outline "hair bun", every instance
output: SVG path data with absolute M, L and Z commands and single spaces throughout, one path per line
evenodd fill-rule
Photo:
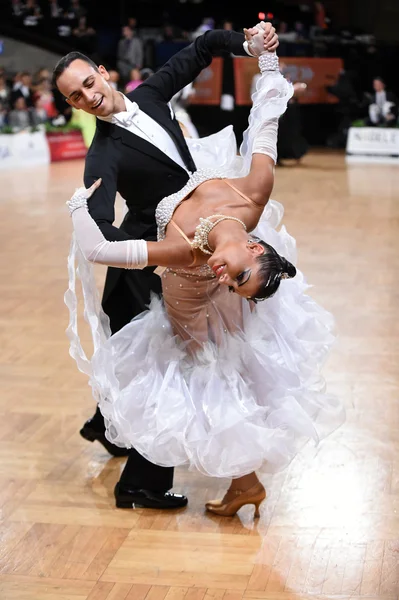
M 284 278 L 291 278 L 295 277 L 297 271 L 294 265 L 283 257 L 281 257 L 282 274 L 281 277 Z

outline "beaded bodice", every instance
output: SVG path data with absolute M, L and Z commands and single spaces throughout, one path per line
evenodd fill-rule
M 221 179 L 225 177 L 221 170 L 213 169 L 200 169 L 190 175 L 190 177 L 184 187 L 179 191 L 164 198 L 158 205 L 155 213 L 157 225 L 157 237 L 159 242 L 165 238 L 167 226 L 172 218 L 174 212 L 181 202 L 202 183 L 209 180 L 216 179 Z

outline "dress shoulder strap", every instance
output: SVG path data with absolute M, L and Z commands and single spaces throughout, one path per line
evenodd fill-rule
M 176 223 L 172 218 L 170 221 L 170 223 L 181 235 L 187 242 L 190 246 L 191 248 L 191 243 L 187 236 L 186 235 L 182 230 Z
M 247 196 L 234 185 L 229 181 L 227 179 L 223 179 L 224 183 L 225 183 L 235 191 L 245 200 L 257 208 L 263 211 L 263 207 L 255 202 L 250 198 Z
M 189 239 L 179 226 L 176 223 L 172 218 L 169 222 L 180 234 L 190 247 L 193 257 L 193 261 L 189 266 L 189 268 L 194 267 L 196 264 L 196 260 L 197 260 Z

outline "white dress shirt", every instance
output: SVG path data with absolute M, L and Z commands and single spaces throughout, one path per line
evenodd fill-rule
M 122 94 L 125 102 L 126 111 L 114 114 L 108 117 L 97 117 L 100 119 L 109 122 L 125 129 L 151 143 L 184 169 L 189 172 L 177 148 L 175 143 L 167 131 L 153 119 L 140 109 L 138 105 Z
M 378 107 L 382 110 L 386 101 L 386 92 L 385 90 L 381 90 L 381 91 L 376 92 L 376 103 Z

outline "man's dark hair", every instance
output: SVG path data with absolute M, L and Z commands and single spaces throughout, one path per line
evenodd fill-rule
M 279 288 L 281 280 L 295 277 L 296 273 L 296 267 L 286 259 L 277 253 L 274 248 L 259 238 L 253 237 L 253 240 L 262 245 L 265 250 L 264 254 L 257 257 L 257 262 L 260 264 L 259 275 L 261 279 L 261 284 L 252 299 L 253 301 L 264 300 L 274 295 Z
M 54 68 L 52 78 L 52 83 L 54 87 L 58 87 L 57 84 L 58 79 L 61 75 L 70 65 L 73 61 L 78 60 L 82 60 L 86 62 L 91 66 L 98 72 L 98 67 L 93 60 L 88 57 L 82 53 L 77 51 L 74 51 L 69 53 L 60 59 Z

